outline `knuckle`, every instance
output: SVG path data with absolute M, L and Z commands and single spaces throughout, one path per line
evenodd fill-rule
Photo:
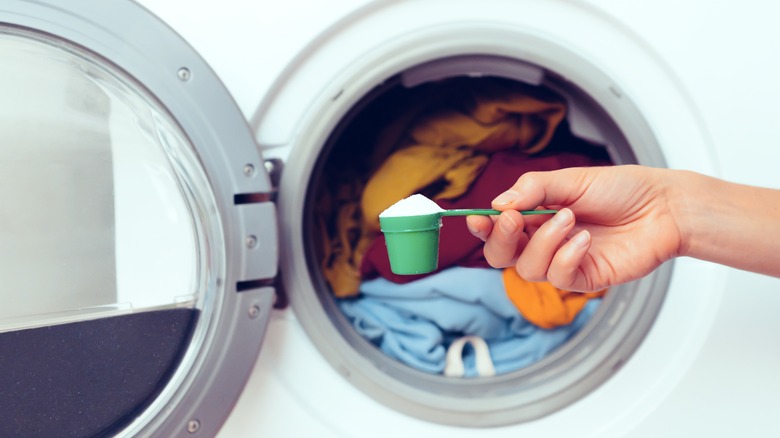
M 499 268 L 501 267 L 493 258 L 488 252 L 484 252 L 484 256 L 487 262 L 491 267 L 495 268 Z
M 486 246 L 483 251 L 483 254 L 488 264 L 494 268 L 501 268 L 506 266 L 506 263 L 503 263 L 501 258 L 496 255 L 495 252 Z
M 488 258 L 486 255 L 486 259 L 489 265 L 494 268 L 504 268 L 514 265 L 514 260 L 503 257 L 496 257 Z
M 577 265 L 567 257 L 565 252 L 558 251 L 553 258 L 547 272 L 548 281 L 556 287 L 560 289 L 566 289 L 570 288 L 576 279 L 576 273 Z
M 539 270 L 527 263 L 518 262 L 515 267 L 517 272 L 520 277 L 528 281 L 536 282 L 537 281 L 545 281 L 546 277 L 545 273 L 539 271 Z
M 517 180 L 514 186 L 518 191 L 522 191 L 526 193 L 533 193 L 539 190 L 541 184 L 539 180 L 540 172 L 534 171 L 530 171 L 521 175 Z
M 563 274 L 556 270 L 551 269 L 548 273 L 547 277 L 550 284 L 559 289 L 569 289 L 572 283 L 570 277 Z
M 533 171 L 529 171 L 521 175 L 517 180 L 515 186 L 533 185 L 536 179 L 537 172 Z

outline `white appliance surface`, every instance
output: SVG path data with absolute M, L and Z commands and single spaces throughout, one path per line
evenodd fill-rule
M 258 362 L 242 396 L 222 429 L 220 437 L 300 437 L 417 436 L 421 437 L 588 436 L 779 436 L 780 424 L 775 419 L 780 391 L 780 348 L 775 338 L 780 331 L 780 280 L 744 272 L 718 268 L 710 307 L 697 323 L 702 328 L 680 337 L 686 351 L 668 359 L 660 349 L 641 349 L 604 387 L 560 412 L 529 423 L 481 430 L 432 424 L 393 411 L 353 387 L 324 360 L 289 309 L 274 313 Z M 699 168 L 698 159 L 712 163 L 707 170 L 717 176 L 742 183 L 780 188 L 777 167 L 780 162 L 780 135 L 777 105 L 780 100 L 780 27 L 776 25 L 780 4 L 766 1 L 645 1 L 593 0 L 582 3 L 583 10 L 594 10 L 634 36 L 678 83 L 708 139 L 709 156 L 669 162 L 674 167 Z M 248 120 L 288 63 L 321 32 L 366 2 L 358 0 L 260 1 L 231 0 L 211 1 L 143 0 L 143 4 L 188 40 L 222 78 Z M 675 296 L 662 313 L 685 319 L 686 314 L 696 315 L 697 300 L 686 301 L 684 295 L 706 279 L 696 278 L 698 272 L 710 272 L 707 264 L 681 259 L 669 292 Z M 664 151 L 684 151 L 688 145 L 663 143 Z M 674 113 L 677 109 L 657 102 L 654 111 Z M 649 333 L 648 344 L 660 335 L 660 328 Z M 676 340 L 673 336 L 664 338 L 673 352 Z M 436 14 L 437 8 L 425 8 L 421 0 L 420 10 Z M 769 238 L 779 238 L 780 232 L 767 230 Z M 658 85 L 648 81 L 645 85 L 650 89 Z M 644 380 L 657 382 L 648 388 Z

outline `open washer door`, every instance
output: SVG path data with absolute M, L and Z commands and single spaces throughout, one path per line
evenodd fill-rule
M 0 413 L 0 436 L 210 436 L 216 433 L 238 397 L 260 349 L 274 295 L 278 245 L 272 184 L 242 114 L 210 68 L 181 38 L 138 4 L 124 0 L 87 1 L 7 0 L 0 5 L 0 280 Z

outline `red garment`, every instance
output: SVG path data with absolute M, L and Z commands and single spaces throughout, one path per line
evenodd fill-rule
M 526 154 L 515 151 L 501 151 L 493 154 L 485 168 L 468 191 L 457 199 L 437 201 L 443 209 L 480 208 L 490 208 L 491 201 L 499 194 L 513 185 L 522 174 L 529 171 L 546 171 L 569 167 L 580 167 L 606 165 L 611 163 L 580 154 L 565 152 L 547 156 L 530 157 Z M 448 217 L 443 219 L 443 224 L 440 233 L 438 272 L 451 266 L 474 267 L 489 267 L 482 251 L 484 243 L 470 233 L 465 224 L 465 217 Z M 396 283 L 406 283 L 433 274 L 411 275 L 399 275 L 391 273 L 384 237 L 375 239 L 364 255 L 360 270 L 362 278 L 369 279 L 380 276 Z

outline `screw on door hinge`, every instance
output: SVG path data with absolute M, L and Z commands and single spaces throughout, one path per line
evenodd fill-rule
M 191 77 L 191 73 L 189 69 L 186 67 L 182 67 L 177 71 L 177 75 L 180 80 L 184 82 L 188 81 Z

